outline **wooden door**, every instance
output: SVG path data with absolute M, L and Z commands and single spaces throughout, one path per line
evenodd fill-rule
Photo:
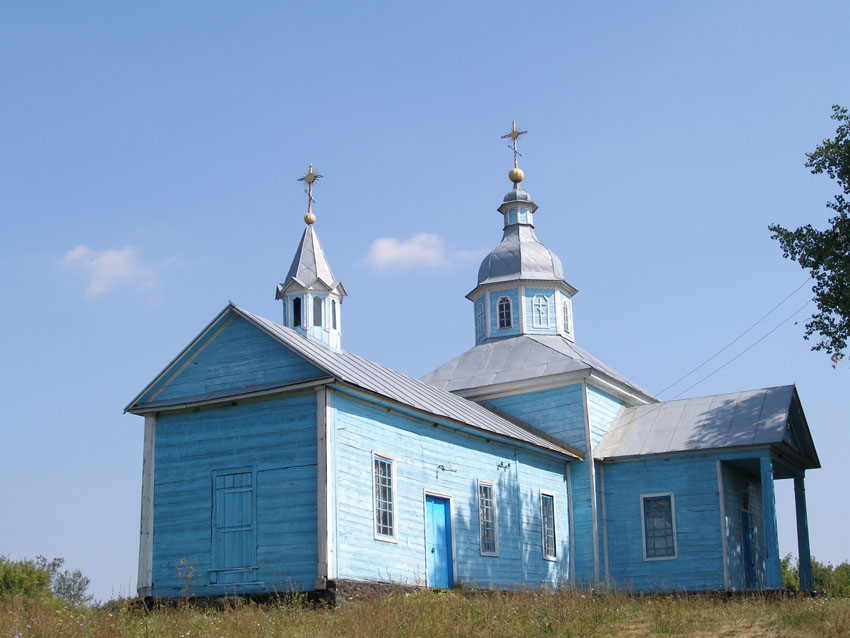
M 428 578 L 428 586 L 438 588 L 449 588 L 453 586 L 453 567 L 452 544 L 451 511 L 450 499 L 428 494 L 426 498 L 426 543 Z

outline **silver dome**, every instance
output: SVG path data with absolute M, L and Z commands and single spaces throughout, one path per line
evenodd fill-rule
M 484 258 L 479 269 L 478 284 L 501 282 L 520 279 L 539 280 L 564 280 L 563 266 L 559 258 L 554 253 L 539 242 L 532 227 L 527 225 L 512 225 L 505 229 L 503 238 L 499 245 Z

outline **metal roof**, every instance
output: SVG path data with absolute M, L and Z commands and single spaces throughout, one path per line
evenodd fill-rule
M 312 224 L 308 224 L 305 230 L 285 279 L 284 286 L 293 280 L 305 287 L 319 280 L 332 288 L 335 280 L 329 264 L 315 232 Z
M 794 403 L 799 404 L 794 385 L 788 385 L 728 394 L 643 405 L 623 410 L 594 451 L 594 456 L 601 459 L 619 457 L 692 451 L 745 446 L 762 446 L 787 442 L 789 417 Z M 811 450 L 797 450 L 814 461 L 813 467 L 820 466 L 812 443 Z M 809 447 L 811 440 L 805 420 L 800 409 L 800 427 L 804 429 L 808 440 L 803 447 Z
M 490 341 L 476 346 L 422 377 L 422 381 L 442 389 L 454 392 L 469 389 L 544 377 L 571 372 L 595 370 L 648 398 L 652 396 L 647 392 L 564 337 L 556 335 L 522 335 L 508 338 Z
M 347 351 L 336 352 L 311 341 L 292 330 L 232 305 L 227 307 L 259 327 L 282 344 L 341 381 L 429 414 L 465 424 L 478 430 L 518 441 L 572 458 L 581 458 L 561 444 L 557 444 L 533 433 L 497 415 L 476 403 L 435 387 Z
M 504 230 L 503 240 L 482 260 L 478 275 L 478 284 L 495 283 L 520 279 L 564 281 L 563 267 L 559 258 L 538 240 L 532 227 L 527 225 L 509 225 Z

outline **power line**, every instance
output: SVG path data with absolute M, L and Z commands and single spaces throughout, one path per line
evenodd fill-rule
M 781 327 L 795 316 L 811 303 L 811 300 L 807 300 L 805 304 L 800 307 L 776 326 L 756 341 L 728 361 L 697 381 L 693 384 L 670 399 L 668 400 L 674 400 L 686 392 L 698 385 L 736 360 Z
M 733 345 L 775 311 L 809 282 L 813 278 L 809 277 L 777 304 L 754 323 L 721 349 L 687 373 L 657 393 L 658 397 L 659 396 L 685 379 L 717 357 Z

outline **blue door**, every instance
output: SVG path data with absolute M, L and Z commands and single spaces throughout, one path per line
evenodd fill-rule
M 757 585 L 755 575 L 755 564 L 753 548 L 752 521 L 750 512 L 742 510 L 742 550 L 744 564 L 745 584 L 745 588 L 749 590 L 755 589 Z
M 428 577 L 428 586 L 438 588 L 449 588 L 453 586 L 453 570 L 450 499 L 426 494 L 426 542 Z

